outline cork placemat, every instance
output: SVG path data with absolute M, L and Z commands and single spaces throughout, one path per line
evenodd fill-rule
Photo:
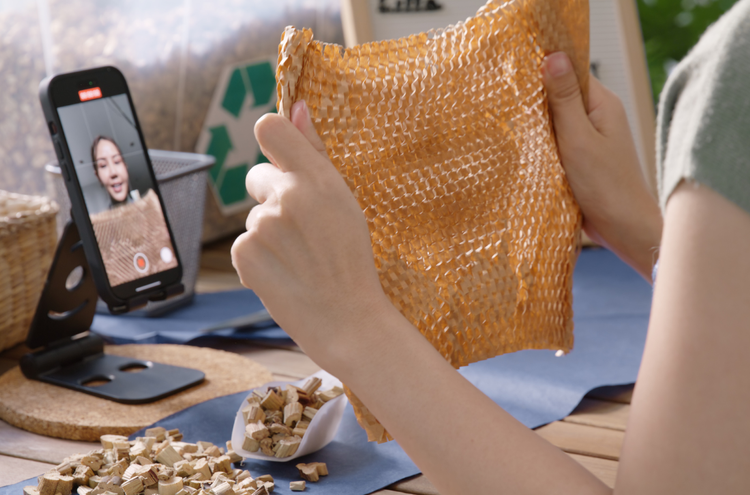
M 24 378 L 18 366 L 0 376 L 0 418 L 12 425 L 42 435 L 82 441 L 97 441 L 102 434 L 128 435 L 163 418 L 186 408 L 213 398 L 255 388 L 273 380 L 272 375 L 264 366 L 234 353 L 199 347 L 163 344 L 165 345 L 136 345 L 106 346 L 106 353 L 180 366 L 187 366 L 201 370 L 206 375 L 203 383 L 177 394 L 149 404 L 135 405 L 121 404 L 64 388 Z

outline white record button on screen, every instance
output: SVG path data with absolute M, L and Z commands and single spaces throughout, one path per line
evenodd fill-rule
M 167 247 L 163 247 L 160 251 L 160 256 L 163 262 L 166 263 L 170 263 L 174 258 L 172 251 Z

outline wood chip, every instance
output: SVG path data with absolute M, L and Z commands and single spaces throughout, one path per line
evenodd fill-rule
M 293 491 L 304 491 L 306 487 L 306 482 L 304 481 L 294 481 L 290 482 L 290 490 Z
M 301 477 L 307 481 L 316 482 L 318 481 L 320 476 L 327 476 L 328 472 L 327 465 L 321 462 L 315 462 L 311 463 L 301 463 L 296 465 Z
M 238 493 L 244 492 L 250 490 L 257 490 L 257 485 L 256 481 L 250 475 L 240 481 L 235 485 L 235 492 Z M 245 471 L 248 475 L 249 475 L 249 472 Z
M 243 449 L 253 452 L 256 452 L 260 447 L 260 442 L 269 437 L 270 434 L 266 426 L 260 422 L 246 424 L 244 438 Z
M 114 476 L 103 476 L 99 481 L 94 489 L 89 493 L 92 495 L 96 495 L 103 494 L 107 492 L 122 492 L 122 488 L 116 485 L 121 482 L 121 478 Z
M 66 475 L 71 475 L 76 467 L 70 462 L 64 461 L 64 462 L 60 464 L 54 468 L 59 474 Z
M 202 488 L 203 484 L 203 482 L 196 479 L 195 480 L 195 474 L 194 476 L 190 478 L 187 482 L 189 487 L 196 489 L 198 489 Z M 183 488 L 185 488 L 184 485 Z
M 286 392 L 285 399 L 285 403 L 288 404 L 299 401 L 299 396 L 297 387 L 291 385 L 287 385 L 285 392 Z
M 150 428 L 145 431 L 145 437 L 152 437 L 156 439 L 156 441 L 160 442 L 165 440 L 167 436 L 167 430 L 162 427 L 153 427 L 155 428 Z
M 303 411 L 303 406 L 298 402 L 294 402 L 287 404 L 284 408 L 284 424 L 289 427 L 291 427 L 297 422 L 301 419 Z
M 265 424 L 278 423 L 283 423 L 283 410 L 276 410 L 274 411 L 266 411 L 266 417 Z
M 195 474 L 195 470 L 188 460 L 183 460 L 178 462 L 174 463 L 173 467 L 176 475 L 185 478 L 189 477 Z
M 82 464 L 76 467 L 74 474 L 73 472 L 74 483 L 78 485 L 87 485 L 90 477 L 94 475 L 93 470 L 88 466 Z
M 292 436 L 281 439 L 278 444 L 279 447 L 275 454 L 276 458 L 282 458 L 289 457 L 295 454 L 301 442 L 301 438 L 296 436 Z
M 217 495 L 232 495 L 235 493 L 233 490 L 231 485 L 227 482 L 222 482 L 212 489 L 214 494 Z
M 297 388 L 298 395 L 298 399 L 299 403 L 305 406 L 312 404 L 314 402 L 312 398 L 302 389 Z
M 183 479 L 180 477 L 175 477 L 165 481 L 159 481 L 158 486 L 158 491 L 159 495 L 176 495 L 183 487 Z
M 228 473 L 232 472 L 232 463 L 228 455 L 223 455 L 213 460 L 213 466 L 212 471 L 214 474 L 218 472 L 223 472 Z M 211 466 L 211 461 L 209 461 L 209 466 Z
M 255 422 L 259 421 L 264 422 L 266 418 L 266 415 L 260 403 L 249 405 L 242 409 L 242 412 L 245 423 Z
M 257 422 L 258 423 L 250 424 L 246 425 L 245 432 L 253 438 L 257 440 L 262 440 L 269 437 L 270 433 L 268 429 L 263 423 Z
M 252 437 L 252 436 L 245 433 L 243 442 L 242 449 L 249 452 L 257 452 L 260 448 L 260 442 Z
M 222 455 L 222 453 L 220 449 L 216 446 L 212 445 L 206 449 L 204 449 L 203 453 L 210 457 L 218 457 Z
M 59 475 L 58 473 L 53 474 L 49 473 L 45 474 L 39 478 L 38 487 L 37 487 L 40 495 L 56 495 L 57 486 Z
M 198 448 L 198 452 L 201 453 L 213 446 L 214 446 L 214 444 L 210 442 L 204 441 L 197 441 L 196 444 Z
M 265 410 L 270 411 L 280 410 L 284 405 L 284 399 L 278 395 L 277 395 L 275 391 L 270 388 L 261 402 L 261 405 Z
M 240 483 L 245 480 L 248 479 L 252 480 L 252 477 L 249 471 L 246 470 L 242 470 L 240 474 L 236 477 L 236 483 Z
M 167 445 L 156 455 L 155 460 L 167 466 L 171 467 L 177 462 L 183 460 L 182 456 L 175 451 L 171 445 Z
M 136 477 L 124 482 L 121 486 L 125 493 L 125 495 L 136 495 L 143 491 L 145 487 L 143 485 L 141 478 Z
M 292 436 L 292 429 L 284 424 L 278 423 L 274 423 L 267 427 L 269 431 L 272 435 L 276 435 L 280 434 L 286 436 Z
M 95 488 L 101 480 L 104 477 L 102 477 L 98 475 L 94 475 L 89 478 L 88 486 L 91 488 Z
M 186 443 L 182 442 L 181 449 L 183 453 L 196 453 L 198 450 L 198 446 L 195 444 L 190 443 Z
M 81 464 L 88 466 L 95 472 L 99 470 L 103 464 L 102 460 L 92 455 L 86 455 L 80 459 Z
M 243 457 L 238 454 L 233 450 L 228 450 L 226 454 L 230 459 L 230 462 L 234 464 L 235 463 L 241 462 L 243 461 Z
M 209 468 L 208 463 L 206 459 L 198 459 L 193 466 L 196 474 L 200 474 L 203 480 L 209 480 L 212 474 Z
M 301 463 L 296 465 L 296 466 L 299 471 L 300 477 L 307 481 L 313 482 L 317 482 L 319 479 L 319 474 L 317 468 L 313 465 Z
M 138 457 L 144 457 L 149 455 L 151 448 L 144 443 L 137 442 L 129 451 L 129 455 L 130 459 L 135 459 Z
M 274 457 L 276 452 L 273 449 L 273 442 L 271 438 L 266 438 L 260 441 L 260 449 L 262 453 L 269 456 Z
M 305 407 L 305 408 L 302 413 L 303 416 L 309 418 L 311 421 L 314 417 L 316 413 L 317 414 L 318 410 L 314 408 L 310 407 Z
M 342 395 L 344 392 L 343 388 L 336 386 L 329 390 L 319 393 L 319 396 L 323 402 L 327 402 Z
M 306 394 L 311 397 L 318 389 L 322 384 L 322 380 L 318 377 L 311 377 L 302 387 Z
M 322 476 L 326 476 L 329 474 L 328 471 L 327 464 L 323 462 L 316 462 L 312 463 L 309 463 L 316 466 L 319 475 Z

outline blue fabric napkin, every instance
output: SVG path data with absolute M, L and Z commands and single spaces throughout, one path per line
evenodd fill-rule
M 574 276 L 575 348 L 569 355 L 556 357 L 554 351 L 530 350 L 501 356 L 462 368 L 460 373 L 525 425 L 532 428 L 563 418 L 571 412 L 589 390 L 606 385 L 619 385 L 635 382 L 645 341 L 651 297 L 651 287 L 611 253 L 602 249 L 584 250 L 579 259 Z M 365 434 L 356 423 L 352 409 L 348 407 L 337 435 L 333 442 L 320 451 L 288 464 L 248 460 L 244 466 L 254 475 L 270 473 L 276 481 L 276 494 L 290 494 L 289 481 L 299 480 L 294 463 L 321 461 L 327 463 L 331 474 L 317 483 L 308 483 L 308 492 L 335 495 L 349 495 L 370 493 L 419 472 L 396 442 L 379 445 L 366 442 Z M 168 428 L 178 428 L 184 433 L 186 441 L 207 440 L 220 445 L 230 438 L 235 414 L 246 392 L 209 400 L 155 423 Z M 22 487 L 36 480 L 31 480 L 0 489 L 0 495 L 19 494 Z
M 245 289 L 217 293 L 197 294 L 192 304 L 156 318 L 150 318 L 137 313 L 114 316 L 115 315 L 96 314 L 91 329 L 104 337 L 110 342 L 117 344 L 142 343 L 172 343 L 185 344 L 207 336 L 200 330 L 224 321 L 250 314 L 263 308 L 261 301 L 252 291 Z M 266 343 L 291 344 L 293 343 L 286 333 L 273 322 L 239 329 L 228 329 L 215 331 L 208 334 L 212 337 L 255 340 Z

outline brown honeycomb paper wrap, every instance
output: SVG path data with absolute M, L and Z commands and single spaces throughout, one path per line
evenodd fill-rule
M 159 200 L 155 192 L 150 188 L 143 198 L 132 203 L 91 215 L 91 219 L 110 284 L 114 286 L 176 267 L 178 263 L 175 256 L 168 263 L 162 260 L 160 250 L 166 246 L 174 253 Z M 137 271 L 134 265 L 134 257 L 137 253 L 144 255 L 148 261 L 148 268 L 142 272 Z
M 396 40 L 369 43 L 346 49 L 312 40 L 312 31 L 287 28 L 281 39 L 277 77 L 278 113 L 289 118 L 292 103 L 305 99 L 316 129 L 325 144 L 329 157 L 348 184 L 366 215 L 381 284 L 393 303 L 455 368 L 521 349 L 571 349 L 573 344 L 572 277 L 580 236 L 581 216 L 560 163 L 540 70 L 544 55 L 561 50 L 569 53 L 585 95 L 588 81 L 588 4 L 586 0 L 492 0 L 464 23 Z M 371 441 L 383 442 L 392 438 L 365 406 L 347 389 L 358 419 Z

